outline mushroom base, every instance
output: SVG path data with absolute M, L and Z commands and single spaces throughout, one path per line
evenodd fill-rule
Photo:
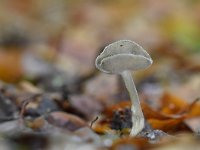
M 138 113 L 141 114 L 142 113 L 142 116 L 138 115 L 138 114 L 134 114 L 134 111 L 132 111 L 133 115 L 132 113 L 132 130 L 131 128 L 130 136 L 135 136 L 140 132 L 141 132 L 144 127 L 144 117 L 142 111 L 141 113 Z

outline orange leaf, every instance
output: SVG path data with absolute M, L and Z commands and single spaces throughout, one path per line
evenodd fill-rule
M 161 99 L 161 112 L 164 114 L 176 114 L 180 113 L 180 112 L 188 107 L 188 103 L 182 99 L 169 93 L 164 93 L 164 94 Z
M 195 117 L 200 116 L 200 104 L 198 103 L 200 100 L 200 98 L 197 99 L 191 104 L 189 108 L 189 112 L 188 115 L 192 117 Z
M 152 118 L 162 120 L 172 118 L 169 116 L 167 116 L 163 114 L 158 111 L 154 110 L 144 102 L 141 102 L 142 109 L 144 114 L 145 118 L 149 119 Z
M 120 110 L 128 107 L 129 109 L 131 106 L 131 102 L 129 101 L 123 101 L 119 103 L 111 106 L 105 109 L 104 112 L 105 115 L 110 118 L 111 117 L 112 117 L 114 111 Z
M 100 134 L 104 134 L 109 132 L 110 131 L 112 130 L 110 129 L 108 124 L 95 124 L 97 125 L 93 125 L 95 126 L 91 128 L 97 133 Z
M 21 57 L 21 53 L 16 50 L 17 51 L 0 51 L 0 79 L 8 82 L 14 82 L 18 80 L 22 75 L 23 71 L 22 70 Z
M 150 119 L 148 121 L 150 125 L 151 125 L 153 129 L 159 129 L 165 132 L 176 132 L 187 131 L 191 131 L 191 129 L 183 122 L 183 118 L 178 118 L 180 119 L 170 119 L 166 120 Z
M 116 150 L 121 149 L 119 150 L 126 149 L 127 149 L 127 145 L 128 147 L 128 149 L 145 149 L 150 148 L 151 144 L 149 143 L 147 139 L 143 138 L 137 138 L 126 137 L 122 138 L 114 142 L 111 148 L 111 150 Z

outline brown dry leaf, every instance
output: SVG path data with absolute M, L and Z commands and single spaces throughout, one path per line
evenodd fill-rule
M 191 128 L 194 133 L 198 133 L 200 130 L 200 117 L 196 118 L 192 118 L 184 120 L 185 123 Z
M 105 134 L 109 132 L 111 132 L 111 130 L 108 123 L 102 123 L 104 124 L 100 123 L 98 124 L 96 124 L 92 127 L 93 131 L 99 134 Z
M 87 125 L 87 123 L 85 121 L 78 117 L 72 114 L 69 114 L 64 112 L 56 111 L 58 112 L 54 112 L 50 113 L 48 117 L 47 116 L 47 121 L 51 124 L 56 126 L 62 128 L 66 129 L 70 131 L 74 131 L 82 127 L 88 126 Z
M 76 135 L 82 139 L 83 141 L 88 142 L 99 142 L 100 140 L 100 136 L 94 132 L 91 128 L 87 127 L 82 127 L 84 128 L 81 128 L 73 133 L 75 133 L 75 135 Z
M 180 119 L 170 119 L 166 120 L 150 119 L 148 121 L 150 125 L 151 125 L 153 129 L 159 129 L 165 132 L 175 133 L 180 132 L 187 131 L 191 132 L 191 129 L 183 122 L 183 118 L 178 118 Z
M 129 101 L 123 101 L 121 102 L 120 102 L 116 104 L 106 108 L 103 113 L 105 114 L 103 115 L 105 115 L 109 118 L 111 118 L 113 116 L 113 112 L 116 111 L 121 110 L 126 108 L 130 108 L 131 104 L 131 102 Z
M 137 150 L 143 149 L 150 148 L 151 144 L 149 143 L 147 139 L 143 138 L 135 138 L 125 137 L 123 138 L 122 138 L 113 143 L 112 148 L 111 146 L 111 150 L 118 150 L 133 149 L 139 149 Z
M 200 145 L 199 142 L 199 137 L 196 137 L 190 134 L 179 134 L 181 135 L 177 135 L 176 138 L 170 138 L 172 137 L 166 138 L 160 143 L 156 145 L 155 144 L 154 150 L 189 150 L 187 149 L 195 150 L 199 150 Z
M 102 110 L 102 106 L 99 101 L 98 101 L 93 97 L 85 95 L 71 95 L 69 98 L 69 102 L 71 107 L 75 109 L 74 110 L 75 112 L 79 112 L 84 118 L 89 119 L 90 119 L 101 112 Z
M 124 110 L 130 107 L 130 102 L 126 101 L 123 101 L 119 103 L 106 108 L 105 109 L 103 112 L 103 114 L 102 118 L 98 119 L 99 120 L 94 121 L 92 127 L 95 132 L 100 134 L 113 133 L 114 131 L 113 129 L 117 130 L 124 129 L 124 125 L 123 122 L 120 117 L 118 118 L 119 119 L 115 118 L 114 115 L 114 114 L 119 112 L 119 114 L 122 113 L 124 113 Z M 127 123 L 131 121 L 127 120 L 126 120 Z M 125 114 L 124 114 L 125 116 L 127 115 Z M 116 121 L 115 123 L 116 120 L 117 119 L 117 123 Z
M 184 121 L 184 120 L 188 118 L 192 118 L 198 116 L 200 116 L 200 106 L 198 103 L 198 99 L 192 103 L 190 104 L 179 98 L 178 97 L 168 93 L 165 93 L 161 99 L 162 101 L 162 105 L 161 112 L 155 111 L 154 111 L 147 105 L 144 104 L 146 103 L 142 103 L 143 108 L 145 115 L 148 119 L 148 121 L 153 128 L 162 130 L 166 132 L 173 132 L 192 131 Z M 152 118 L 148 118 L 149 114 Z M 145 105 L 145 109 L 144 107 Z M 157 116 L 156 114 L 157 112 Z
M 182 99 L 176 96 L 171 94 L 172 93 L 164 93 L 160 101 L 161 101 L 161 112 L 164 114 L 177 114 L 181 112 L 188 107 L 188 103 Z
M 200 104 L 198 103 L 200 99 L 197 99 L 191 103 L 190 104 L 185 101 L 182 99 L 176 96 L 169 93 L 165 93 L 161 99 L 162 104 L 161 109 L 161 113 L 163 113 L 165 115 L 170 115 L 168 116 L 176 115 L 180 117 L 185 117 L 189 118 L 193 117 L 200 116 Z
M 17 51 L 4 51 L 0 50 L 0 79 L 8 82 L 14 82 L 18 80 L 22 75 L 23 71 L 22 70 L 21 58 L 22 56 L 20 52 L 16 50 Z
M 173 96 L 169 94 L 165 94 L 162 99 L 163 101 L 164 99 L 163 105 L 166 104 L 166 105 L 163 110 L 164 110 L 164 112 L 160 112 L 151 108 L 147 103 L 143 102 L 141 102 L 142 109 L 145 117 L 146 118 L 153 129 L 159 129 L 165 132 L 174 132 L 172 133 L 187 131 L 191 132 L 191 129 L 185 124 L 184 120 L 187 118 L 191 118 L 196 116 L 199 115 L 200 111 L 199 111 L 200 106 L 197 102 L 199 101 L 194 101 L 193 103 L 189 104 L 188 104 L 175 96 Z M 129 101 L 124 101 L 109 107 L 105 109 L 104 113 L 108 120 L 112 120 L 114 112 L 119 112 L 126 109 L 126 108 L 130 108 L 131 102 Z M 175 107 L 172 110 L 167 107 L 166 106 L 169 106 L 171 101 L 172 101 Z M 181 106 L 178 105 L 180 104 Z
M 190 102 L 194 100 L 199 97 L 200 97 L 199 91 L 200 87 L 200 80 L 198 72 L 197 74 L 186 75 L 186 79 L 187 78 L 185 82 L 180 85 L 182 86 L 173 87 L 169 90 L 172 91 L 174 92 L 172 93 L 181 93 L 181 97 L 183 97 Z
M 27 126 L 30 128 L 34 129 L 35 130 L 42 129 L 43 126 L 44 128 L 45 122 L 45 121 L 43 117 L 39 117 L 37 118 L 32 121 L 30 121 L 26 122 Z
M 188 116 L 189 118 L 194 117 L 200 116 L 200 104 L 198 103 L 200 100 L 199 98 L 197 99 L 192 103 L 188 106 Z
M 141 104 L 141 105 L 145 118 L 149 119 L 152 118 L 162 120 L 174 118 L 180 118 L 183 116 L 179 115 L 181 116 L 175 115 L 177 116 L 173 115 L 166 115 L 156 110 L 155 110 L 152 108 L 146 103 L 142 101 Z M 114 111 L 121 110 L 126 108 L 130 108 L 131 106 L 131 102 L 129 101 L 123 101 L 119 103 L 111 106 L 105 109 L 104 112 L 105 115 L 110 118 L 111 117 L 112 117 Z
M 31 83 L 27 81 L 21 81 L 19 84 L 20 88 L 25 91 L 35 94 L 38 94 L 43 92 L 42 89 L 39 88 L 35 86 Z
M 172 118 L 172 116 L 168 116 L 161 113 L 160 112 L 153 109 L 144 102 L 141 102 L 142 109 L 144 114 L 145 118 L 149 119 L 154 118 L 154 119 L 163 120 Z

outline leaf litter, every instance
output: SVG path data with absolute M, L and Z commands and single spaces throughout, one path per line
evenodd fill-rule
M 55 2 L 47 0 L 43 1 L 28 1 L 19 0 L 11 2 L 2 1 L 0 7 L 0 117 L 0 149 L 20 149 L 35 150 L 39 149 L 50 150 L 60 149 L 75 150 L 102 150 L 165 149 L 198 149 L 200 128 L 199 123 L 200 114 L 199 91 L 200 85 L 199 74 L 200 70 L 199 53 L 199 14 L 200 3 L 196 1 L 171 1 L 162 2 L 158 0 L 150 0 L 146 2 L 124 1 L 119 0 L 115 2 L 99 1 L 76 2 L 59 0 Z M 94 59 L 104 46 L 122 37 L 126 37 L 139 43 L 153 55 L 154 65 L 149 69 L 135 74 L 136 81 L 145 118 L 145 128 L 135 137 L 128 136 L 132 125 L 129 97 L 121 80 L 118 76 L 103 75 L 94 69 Z

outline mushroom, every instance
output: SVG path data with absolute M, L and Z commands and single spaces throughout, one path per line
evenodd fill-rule
M 101 54 L 96 58 L 95 64 L 97 68 L 101 71 L 105 73 L 112 74 L 118 74 L 122 76 L 124 82 L 127 89 L 129 93 L 132 104 L 131 108 L 132 114 L 132 128 L 130 134 L 130 136 L 136 136 L 144 127 L 144 116 L 141 108 L 139 99 L 135 85 L 132 77 L 131 70 L 134 71 L 147 68 L 151 65 L 153 61 L 152 60 L 150 56 L 141 46 L 134 42 L 129 40 L 120 40 L 118 41 L 113 43 L 105 47 L 105 48 Z

